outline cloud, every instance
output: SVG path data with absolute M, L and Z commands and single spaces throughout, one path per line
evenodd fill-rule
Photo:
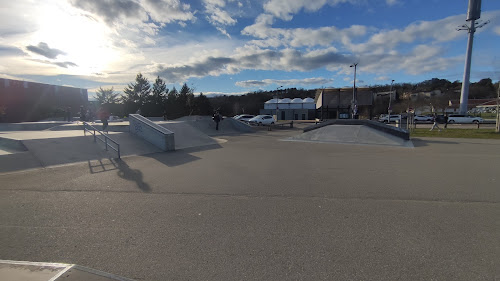
M 49 47 L 47 43 L 43 42 L 39 42 L 37 46 L 30 45 L 26 47 L 26 49 L 32 52 L 43 56 L 50 59 L 55 59 L 58 57 L 57 56 L 66 54 L 66 53 L 60 50 L 52 48 Z
M 357 0 L 289 0 L 285 1 L 281 0 L 271 0 L 264 4 L 264 11 L 278 18 L 289 21 L 294 17 L 292 15 L 297 13 L 303 9 L 309 12 L 314 12 L 319 10 L 325 5 L 335 6 L 337 4 L 350 2 L 354 3 Z
M 204 0 L 205 13 L 207 14 L 206 18 L 208 22 L 214 26 L 218 30 L 223 34 L 230 38 L 230 36 L 227 32 L 225 28 L 227 26 L 231 26 L 236 24 L 237 20 L 232 17 L 229 12 L 225 10 L 226 4 L 225 0 Z
M 22 50 L 16 47 L 1 45 L 0 46 L 0 57 L 20 56 L 23 56 L 27 54 Z
M 494 32 L 498 35 L 500 36 L 500 26 L 498 26 L 494 28 Z
M 390 6 L 392 6 L 398 4 L 399 4 L 399 0 L 386 0 L 386 4 Z
M 73 67 L 77 67 L 78 65 L 72 62 L 67 61 L 63 62 L 56 62 L 45 60 L 33 59 L 29 59 L 29 60 L 40 63 L 46 64 L 53 65 L 63 68 Z
M 304 71 L 309 71 L 323 67 L 347 64 L 353 61 L 353 57 L 336 52 L 331 49 L 319 50 L 307 52 L 303 52 L 292 49 L 287 49 L 279 51 L 273 50 L 249 49 L 240 49 L 238 54 L 232 57 L 209 57 L 203 60 L 191 64 L 172 66 L 158 64 L 157 69 L 153 74 L 158 75 L 170 82 L 180 82 L 192 77 L 201 77 L 209 75 L 216 76 L 222 74 L 228 74 L 237 73 L 244 69 L 261 70 Z
M 236 85 L 242 87 L 256 87 L 272 85 L 272 84 L 279 85 L 322 85 L 332 83 L 334 79 L 330 79 L 319 77 L 317 78 L 292 79 L 285 80 L 275 79 L 254 80 L 240 81 L 236 82 Z
M 98 16 L 111 26 L 116 22 L 121 19 L 131 19 L 142 22 L 148 20 L 148 16 L 144 8 L 138 3 L 134 1 L 130 0 L 115 0 L 117 1 L 109 0 L 96 1 L 92 0 L 70 0 L 70 3 L 74 6 L 83 10 L 91 13 Z
M 375 80 L 378 81 L 387 81 L 391 79 L 387 76 L 378 76 L 380 77 L 376 77 Z
M 295 47 L 330 46 L 333 43 L 341 43 L 345 45 L 349 45 L 352 39 L 361 37 L 367 34 L 368 30 L 373 29 L 365 26 L 357 25 L 353 25 L 347 28 L 341 29 L 333 26 L 316 28 L 297 28 L 293 29 L 273 28 L 268 25 L 273 22 L 267 17 L 261 17 L 261 21 L 257 22 L 253 25 L 249 26 L 242 30 L 242 34 L 256 37 L 262 39 L 249 42 L 260 47 L 277 47 L 281 45 Z
M 150 17 L 155 22 L 160 24 L 159 27 L 166 23 L 177 21 L 181 22 L 194 20 L 194 15 L 190 10 L 190 5 L 181 3 L 179 0 L 143 0 L 139 2 L 128 0 L 102 0 L 98 1 L 90 0 L 70 0 L 70 3 L 74 6 L 97 16 L 111 26 L 116 26 L 122 23 L 127 24 L 147 23 Z
M 181 22 L 194 20 L 194 14 L 190 10 L 190 5 L 181 3 L 179 0 L 143 0 L 142 4 L 146 11 L 151 17 L 154 21 L 162 23 L 167 23 L 175 21 L 181 21 Z

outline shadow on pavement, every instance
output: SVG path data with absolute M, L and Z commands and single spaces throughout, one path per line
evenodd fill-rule
M 214 144 L 210 145 L 196 147 L 188 148 L 177 150 L 170 152 L 154 153 L 143 156 L 147 157 L 152 158 L 165 165 L 170 167 L 179 166 L 191 162 L 201 159 L 202 158 L 189 154 L 191 153 L 221 148 L 220 144 Z
M 116 159 L 116 163 L 118 171 L 117 174 L 120 177 L 127 180 L 136 182 L 138 188 L 142 191 L 147 193 L 151 192 L 151 188 L 148 184 L 143 181 L 143 173 L 139 170 L 130 168 L 126 162 L 123 161 L 125 160 L 120 159 Z
M 456 142 L 452 141 L 434 140 L 429 140 L 427 139 L 425 140 L 417 138 L 411 138 L 411 140 L 413 143 L 414 147 L 422 147 L 427 146 L 430 144 L 459 144 Z
M 93 160 L 88 160 L 88 166 L 91 174 L 106 172 L 119 169 L 118 168 L 118 167 L 115 159 L 111 158 L 105 158 L 101 159 Z

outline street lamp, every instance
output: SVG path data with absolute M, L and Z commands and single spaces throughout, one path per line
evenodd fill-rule
M 353 63 L 355 64 L 350 65 L 350 67 L 354 67 L 354 76 L 353 91 L 353 95 L 351 108 L 352 112 L 352 119 L 355 119 L 355 117 L 357 114 L 357 109 L 356 92 L 356 71 L 358 63 Z
M 279 102 L 278 104 L 279 98 L 278 100 L 279 96 L 278 95 L 280 88 L 284 87 L 283 86 L 279 86 L 276 91 L 276 122 L 278 122 L 279 116 L 278 118 Z
M 392 94 L 393 84 L 395 80 L 392 80 L 391 83 L 389 96 L 389 100 L 388 113 L 390 115 L 392 111 L 391 105 L 392 101 Z

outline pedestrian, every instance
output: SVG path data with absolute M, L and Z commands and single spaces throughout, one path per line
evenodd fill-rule
M 448 121 L 448 114 L 445 114 L 444 119 L 444 129 L 447 129 Z
M 430 130 L 431 131 L 435 128 L 437 128 L 440 133 L 441 131 L 441 130 L 438 125 L 438 121 L 437 118 L 438 120 L 436 113 L 434 113 L 433 118 L 433 124 Z
M 108 111 L 103 107 L 101 107 L 98 112 L 97 114 L 99 119 L 100 119 L 103 125 L 102 128 L 102 132 L 107 131 L 108 125 L 108 119 L 110 115 Z
M 80 112 L 79 110 L 80 119 L 79 119 L 82 123 L 86 121 L 86 112 L 83 106 L 80 106 Z
M 66 117 L 68 122 L 71 122 L 71 107 L 67 107 L 66 112 Z
M 216 112 L 214 113 L 212 118 L 215 123 L 216 123 L 216 130 L 219 130 L 219 122 L 221 121 L 221 117 L 218 111 L 214 111 Z
M 167 112 L 166 108 L 163 112 L 163 120 L 166 121 L 167 119 Z

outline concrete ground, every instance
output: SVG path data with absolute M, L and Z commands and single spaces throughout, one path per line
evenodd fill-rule
M 260 131 L 253 134 L 222 137 L 228 141 L 215 146 L 127 157 L 120 161 L 112 159 L 19 172 L 0 174 L 0 259 L 74 263 L 138 280 L 500 280 L 500 142 L 496 140 L 448 139 L 414 139 L 414 148 L 360 145 L 291 142 L 282 140 L 302 132 L 297 130 Z

